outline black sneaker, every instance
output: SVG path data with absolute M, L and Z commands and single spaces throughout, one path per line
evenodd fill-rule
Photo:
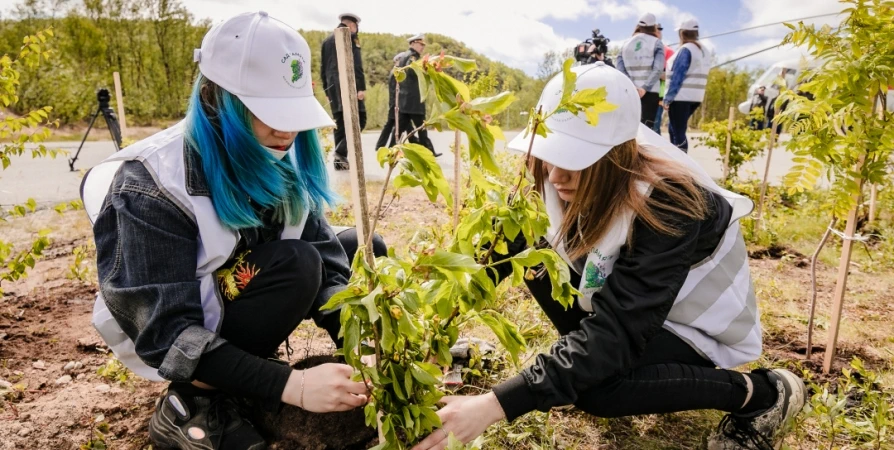
M 333 161 L 334 167 L 336 171 L 340 171 L 349 170 L 349 162 L 346 158 L 336 154 Z
M 210 396 L 197 396 L 191 397 L 181 396 L 170 389 L 157 401 L 156 408 L 149 422 L 149 436 L 155 447 L 165 449 L 194 450 L 263 450 L 267 448 L 265 441 L 249 422 L 242 419 L 231 402 L 225 394 L 217 393 Z
M 780 446 L 792 418 L 801 411 L 806 401 L 806 389 L 803 380 L 790 371 L 781 368 L 765 372 L 770 381 L 777 389 L 779 393 L 776 403 L 768 409 L 748 414 L 727 414 L 720 423 L 717 430 L 709 439 L 707 449 L 712 450 L 775 450 Z

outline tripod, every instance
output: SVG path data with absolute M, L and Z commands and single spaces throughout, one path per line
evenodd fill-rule
M 107 88 L 102 88 L 97 91 L 97 98 L 99 105 L 92 117 L 89 125 L 74 157 L 69 159 L 69 163 L 70 171 L 74 171 L 74 165 L 77 160 L 89 133 L 98 117 L 101 113 L 110 131 L 117 152 L 121 149 L 122 140 L 120 128 L 117 118 L 109 104 L 110 98 L 110 94 Z

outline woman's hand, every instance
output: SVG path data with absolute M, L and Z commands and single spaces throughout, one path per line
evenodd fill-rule
M 352 381 L 353 369 L 346 364 L 325 364 L 301 371 L 294 369 L 290 375 L 282 395 L 282 401 L 312 412 L 324 412 L 347 411 L 366 404 L 368 400 L 367 394 L 368 390 L 364 383 Z
M 642 88 L 637 88 L 637 92 L 638 92 L 640 98 L 641 98 L 646 94 L 646 90 Z
M 446 406 L 437 412 L 442 422 L 442 428 L 434 430 L 431 434 L 410 450 L 441 450 L 447 447 L 449 433 L 451 433 L 464 444 L 470 442 L 480 435 L 491 425 L 503 419 L 505 415 L 499 402 L 494 393 L 475 396 L 452 396 L 444 397 L 442 401 Z

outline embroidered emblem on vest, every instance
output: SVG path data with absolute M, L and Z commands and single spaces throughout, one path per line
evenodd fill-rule
M 234 300 L 239 296 L 249 283 L 260 271 L 255 265 L 249 262 L 245 262 L 244 258 L 250 253 L 250 249 L 240 254 L 236 259 L 232 267 L 219 269 L 216 274 L 220 289 L 224 296 L 230 301 Z

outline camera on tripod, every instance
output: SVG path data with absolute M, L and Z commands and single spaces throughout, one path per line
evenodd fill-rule
M 581 64 L 590 64 L 598 61 L 602 61 L 613 67 L 612 61 L 606 57 L 608 50 L 609 39 L 602 35 L 600 29 L 594 29 L 592 32 L 592 37 L 587 39 L 576 46 L 574 50 L 574 56 L 577 62 Z
M 74 165 L 77 160 L 89 133 L 93 127 L 97 117 L 101 114 L 105 121 L 110 132 L 116 151 L 120 150 L 122 143 L 121 130 L 116 116 L 110 105 L 111 96 L 110 91 L 106 88 L 99 88 L 96 92 L 96 96 L 98 103 L 98 108 L 92 117 L 89 125 L 75 155 L 69 159 L 69 166 L 71 171 L 74 171 Z

